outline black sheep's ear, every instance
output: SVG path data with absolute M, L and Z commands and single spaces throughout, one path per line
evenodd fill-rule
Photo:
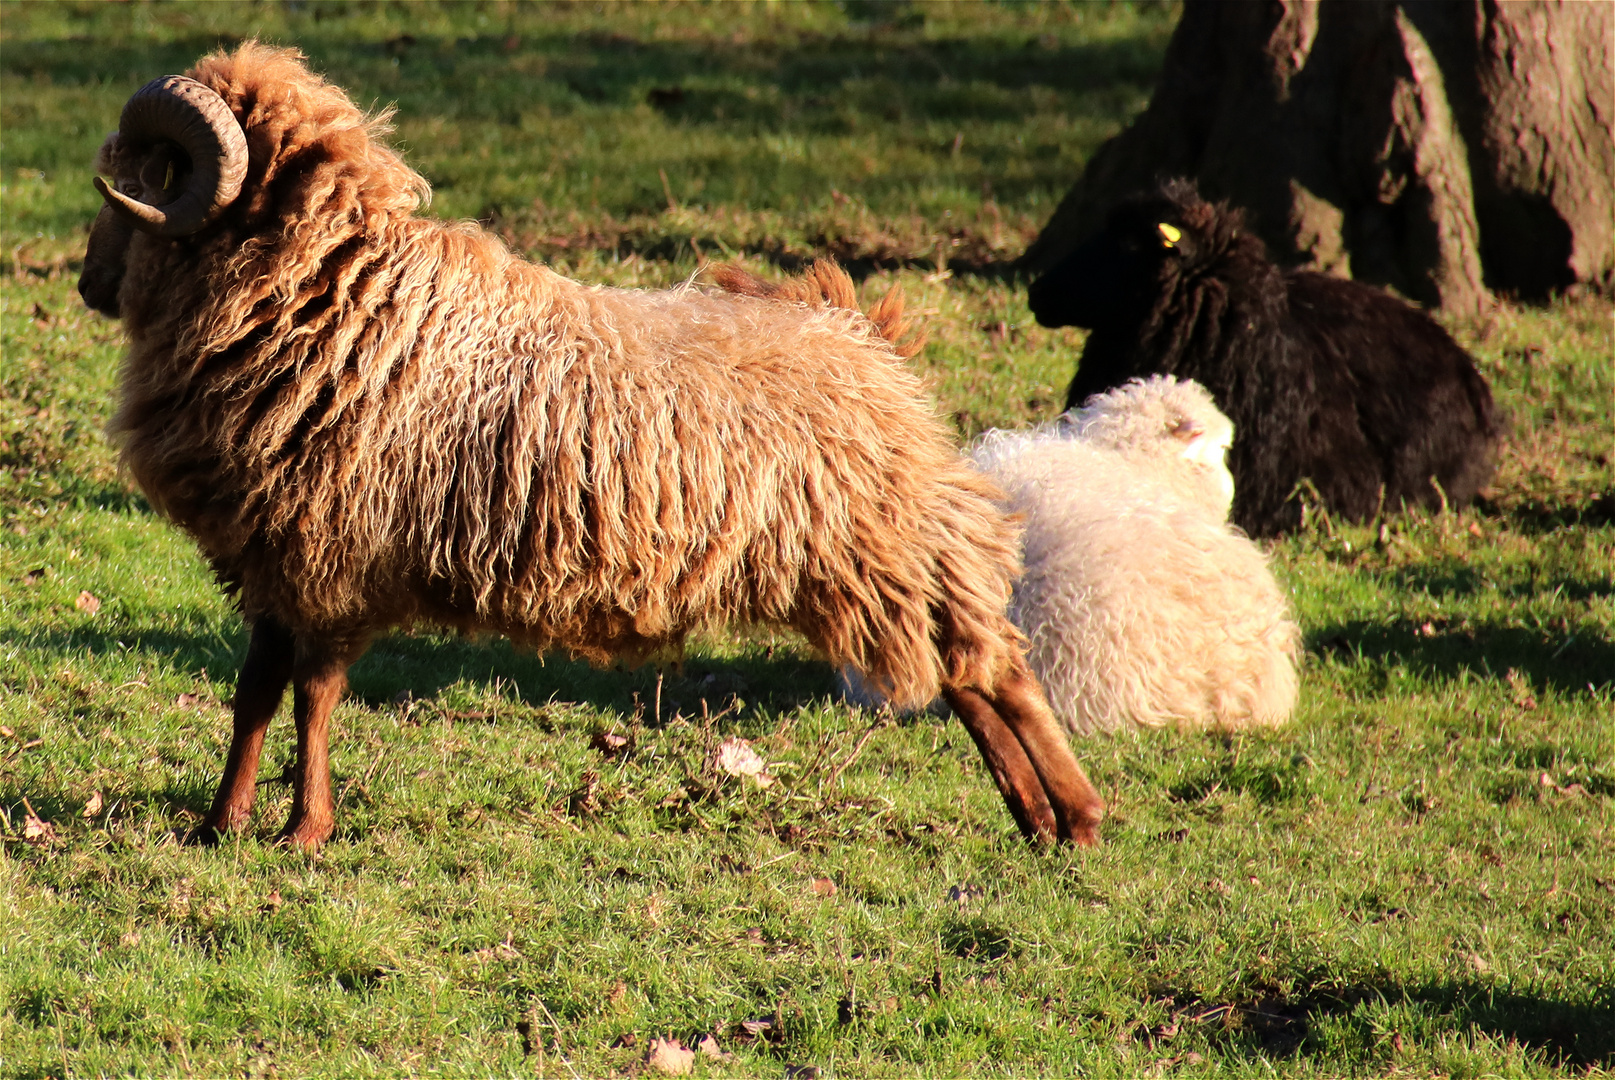
M 1160 237 L 1162 246 L 1166 248 L 1175 248 L 1182 237 L 1182 231 L 1169 223 L 1163 222 L 1156 225 L 1156 229 Z

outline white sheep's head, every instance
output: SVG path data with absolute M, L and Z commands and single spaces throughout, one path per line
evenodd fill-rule
M 185 76 L 168 76 L 151 81 L 132 96 L 123 108 L 118 131 L 108 136 L 97 154 L 96 171 L 110 179 L 110 184 L 98 175 L 93 182 L 106 203 L 93 224 L 78 289 L 89 307 L 115 317 L 129 244 L 136 230 L 168 239 L 196 234 L 214 222 L 239 193 L 247 171 L 248 151 L 245 136 L 228 105 L 211 89 Z
M 1080 409 L 1063 414 L 1059 423 L 1067 433 L 1089 444 L 1175 466 L 1177 475 L 1225 520 L 1233 502 L 1234 482 L 1225 460 L 1233 439 L 1233 423 L 1217 408 L 1209 393 L 1197 382 L 1159 375 L 1144 379 L 1134 379 L 1120 387 L 1089 398 Z

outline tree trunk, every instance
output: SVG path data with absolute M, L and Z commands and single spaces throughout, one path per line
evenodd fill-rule
M 1615 3 L 1564 0 L 1186 0 L 1154 97 L 1135 123 L 1101 147 L 1021 262 L 1026 270 L 1040 273 L 1097 230 L 1114 202 L 1169 175 L 1195 178 L 1205 196 L 1240 205 L 1278 260 L 1385 285 L 1424 304 L 1462 313 L 1483 310 L 1493 289 L 1536 300 L 1579 283 L 1607 289 L 1615 282 L 1615 90 L 1611 56 Z

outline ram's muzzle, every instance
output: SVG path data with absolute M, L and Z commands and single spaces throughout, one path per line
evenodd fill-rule
M 83 267 L 78 284 L 78 291 L 91 309 L 114 318 L 119 317 L 118 294 L 124 276 L 127 251 L 135 228 L 109 206 L 104 206 L 99 212 L 91 230 Z

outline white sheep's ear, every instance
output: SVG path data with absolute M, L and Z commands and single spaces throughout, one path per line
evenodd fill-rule
M 1186 444 L 1192 445 L 1195 441 L 1206 434 L 1205 428 L 1191 418 L 1178 418 L 1169 429 L 1169 434 L 1174 438 Z
M 1156 228 L 1162 239 L 1163 246 L 1169 248 L 1175 247 L 1182 237 L 1182 231 L 1170 224 L 1162 222 L 1157 224 Z

